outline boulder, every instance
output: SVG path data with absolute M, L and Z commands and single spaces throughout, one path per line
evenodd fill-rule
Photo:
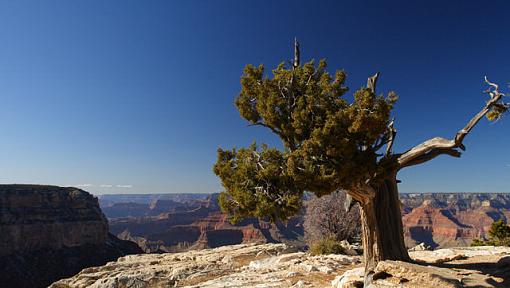
M 379 262 L 374 271 L 370 288 L 405 287 L 435 288 L 480 287 L 509 287 L 510 265 L 510 251 L 505 247 L 487 247 L 483 249 L 471 247 L 444 249 L 433 251 L 420 251 L 411 253 L 412 256 L 420 255 L 422 259 L 430 260 L 434 264 L 418 262 L 414 263 L 387 260 Z M 336 277 L 331 283 L 332 288 L 342 288 L 363 287 L 364 268 L 360 267 L 345 272 L 341 275 Z
M 359 255 L 361 254 L 357 252 L 359 251 L 362 251 L 362 249 L 359 244 L 351 244 L 346 240 L 342 240 L 340 243 L 344 251 L 344 254 L 354 256 Z
M 428 251 L 432 250 L 432 248 L 424 243 L 423 242 L 409 249 L 409 251 Z
M 332 288 L 342 288 L 355 287 L 359 287 L 359 285 L 363 286 L 364 267 L 360 267 L 358 268 L 352 269 L 345 272 L 342 275 L 338 276 L 331 282 Z

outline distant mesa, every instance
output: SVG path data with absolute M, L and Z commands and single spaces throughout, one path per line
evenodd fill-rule
M 111 233 L 117 235 L 120 239 L 134 241 L 145 251 L 149 253 L 178 252 L 193 249 L 213 248 L 221 246 L 245 243 L 270 243 L 283 242 L 299 246 L 304 246 L 301 216 L 294 217 L 285 223 L 279 222 L 275 224 L 256 218 L 245 219 L 234 225 L 230 223 L 227 215 L 221 212 L 218 203 L 217 194 L 147 194 L 145 195 L 99 195 L 99 202 L 102 209 L 109 220 Z
M 147 252 L 177 252 L 192 249 L 217 247 L 222 245 L 248 243 L 252 242 L 263 243 L 283 242 L 303 247 L 303 216 L 299 215 L 286 222 L 273 224 L 253 218 L 247 219 L 235 225 L 230 224 L 226 215 L 220 211 L 217 201 L 217 194 L 147 194 L 145 195 L 99 195 L 99 202 L 110 223 L 110 231 L 121 239 L 134 241 Z M 440 248 L 469 245 L 476 238 L 485 238 L 492 222 L 501 219 L 507 221 L 510 217 L 510 194 L 500 193 L 414 193 L 412 194 L 401 194 L 405 240 L 408 247 L 413 247 L 421 243 L 434 248 Z
M 218 206 L 217 194 L 183 194 L 101 195 L 97 198 L 79 188 L 33 185 L 0 185 L 0 287 L 44 287 L 60 279 L 93 270 L 84 268 L 103 265 L 126 254 L 178 252 L 236 244 L 251 245 L 246 243 L 285 243 L 297 249 L 304 246 L 303 235 L 303 215 L 298 215 L 285 222 L 272 223 L 251 217 L 233 225 Z M 408 248 L 424 242 L 423 247 L 439 248 L 469 245 L 474 238 L 485 238 L 492 221 L 501 219 L 508 221 L 510 217 L 510 194 L 498 193 L 417 193 L 413 194 L 401 194 L 405 240 Z
M 412 247 L 420 243 L 424 243 L 433 248 L 440 248 L 460 246 L 469 246 L 474 238 L 486 238 L 492 222 L 501 219 L 508 223 L 510 219 L 510 194 L 506 193 L 425 193 L 421 194 L 401 194 L 400 198 L 403 204 L 403 220 L 405 240 L 408 247 Z

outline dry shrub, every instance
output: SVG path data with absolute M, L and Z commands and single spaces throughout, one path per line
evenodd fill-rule
M 335 245 L 331 242 L 335 241 L 338 242 L 342 240 L 346 240 L 350 243 L 359 242 L 361 233 L 360 217 L 358 204 L 354 205 L 349 212 L 345 212 L 344 205 L 346 194 L 342 190 L 331 194 L 320 197 L 313 196 L 306 204 L 306 209 L 304 221 L 304 226 L 305 240 L 311 248 L 328 250 L 327 246 L 334 250 Z

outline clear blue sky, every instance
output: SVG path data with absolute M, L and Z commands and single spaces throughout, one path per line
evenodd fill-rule
M 510 79 L 510 1 L 171 1 L 0 1 L 0 183 L 42 183 L 62 185 L 82 185 L 94 193 L 217 192 L 222 188 L 211 170 L 218 147 L 244 146 L 255 140 L 277 145 L 277 139 L 261 127 L 246 127 L 232 103 L 240 88 L 239 79 L 243 65 L 264 63 L 269 69 L 292 56 L 292 40 L 296 35 L 301 43 L 303 60 L 327 58 L 331 70 L 346 69 L 351 92 L 366 83 L 366 77 L 380 70 L 379 91 L 395 90 L 401 96 L 395 112 L 398 132 L 396 150 L 404 150 L 432 136 L 451 137 L 485 102 L 483 75 L 506 86 Z M 510 118 L 494 123 L 482 122 L 465 141 L 467 150 L 461 159 L 442 157 L 419 167 L 408 168 L 400 174 L 402 192 L 439 191 L 510 191 Z

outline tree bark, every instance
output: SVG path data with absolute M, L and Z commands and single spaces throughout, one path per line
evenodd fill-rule
M 411 261 L 404 243 L 402 218 L 396 178 L 396 172 L 393 172 L 386 178 L 377 184 L 363 186 L 357 191 L 349 191 L 353 198 L 360 202 L 361 210 L 362 238 L 364 251 L 365 277 L 365 282 L 370 282 L 374 269 L 379 261 L 388 260 L 392 260 Z M 370 195 L 370 197 L 359 198 L 360 195 Z

